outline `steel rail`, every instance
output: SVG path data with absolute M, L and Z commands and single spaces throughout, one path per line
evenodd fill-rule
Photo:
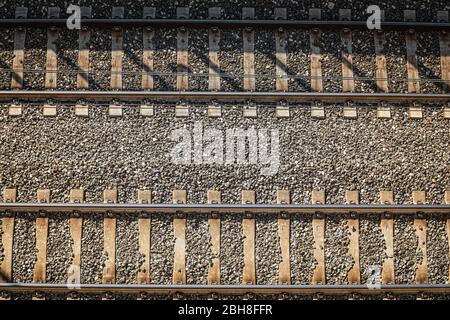
M 450 293 L 450 284 L 403 284 L 381 285 L 377 287 L 365 285 L 187 285 L 163 285 L 141 284 L 72 284 L 70 289 L 67 284 L 25 283 L 0 283 L 0 291 L 15 292 L 49 292 L 72 293 L 96 293 L 117 292 L 138 293 L 171 294 L 169 293 L 202 294 L 215 293 L 235 295 L 251 293 L 262 294 L 281 294 L 285 293 L 294 294 L 311 294 L 315 293 L 332 294 L 371 293 L 371 294 L 392 293 Z
M 101 19 L 95 18 L 93 19 L 81 18 L 81 25 L 88 27 L 114 27 L 118 26 L 127 27 L 179 27 L 202 28 L 216 27 L 225 28 L 244 28 L 248 27 L 257 28 L 307 28 L 334 29 L 339 28 L 368 29 L 365 21 L 309 20 L 249 20 L 233 19 L 229 20 L 221 19 L 143 19 L 139 18 L 133 19 L 123 19 L 115 18 Z M 66 26 L 67 20 L 60 18 L 56 19 L 48 18 L 20 18 L 18 19 L 0 19 L 0 27 L 39 27 Z M 450 23 L 446 22 L 398 22 L 391 21 L 387 22 L 381 22 L 381 30 L 406 30 L 410 29 L 419 30 L 450 30 Z
M 450 93 L 438 94 L 408 93 L 353 93 L 349 92 L 341 93 L 313 92 L 244 92 L 202 91 L 198 92 L 192 91 L 63 91 L 57 90 L 53 91 L 47 90 L 2 90 L 0 93 L 0 100 L 8 100 L 19 99 L 23 100 L 34 99 L 69 101 L 75 101 L 88 99 L 105 101 L 109 101 L 114 99 L 125 100 L 136 100 L 140 101 L 148 99 L 153 100 L 176 101 L 183 100 L 210 101 L 214 99 L 218 101 L 245 101 L 247 100 L 276 102 L 282 100 L 293 102 L 304 102 L 319 101 L 335 103 L 351 101 L 355 102 L 376 103 L 381 101 L 388 102 L 412 102 L 416 101 L 425 102 L 450 102 Z
M 450 205 L 445 204 L 431 205 L 420 204 L 416 205 L 385 205 L 381 204 L 359 205 L 352 204 L 346 205 L 334 204 L 315 205 L 293 204 L 143 204 L 139 203 L 133 204 L 86 203 L 0 203 L 0 211 L 13 212 L 77 212 L 92 213 L 96 212 L 113 213 L 125 212 L 136 213 L 154 212 L 163 213 L 273 213 L 284 213 L 288 214 L 303 213 L 319 213 L 328 214 L 351 213 L 357 214 L 372 213 L 406 214 L 429 213 L 450 213 Z

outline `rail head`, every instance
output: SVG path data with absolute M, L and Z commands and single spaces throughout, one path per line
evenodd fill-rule
M 145 284 L 73 284 L 69 285 L 65 284 L 31 283 L 0 283 L 0 291 L 9 292 L 36 292 L 59 293 L 103 293 L 107 292 L 114 293 L 141 293 L 164 294 L 174 294 L 178 293 L 187 294 L 203 294 L 216 293 L 234 295 L 241 295 L 249 293 L 258 294 L 345 294 L 359 293 L 364 294 L 382 294 L 389 293 L 402 294 L 433 293 L 450 293 L 450 284 L 399 284 L 372 286 L 370 285 L 188 285 L 167 285 Z
M 210 92 L 202 91 L 198 92 L 194 91 L 75 91 L 47 90 L 0 90 L 0 100 L 5 101 L 18 100 L 23 101 L 38 100 L 47 101 L 50 99 L 55 101 L 68 101 L 75 102 L 81 100 L 111 101 L 115 99 L 139 101 L 150 100 L 161 100 L 165 102 L 177 102 L 181 99 L 185 101 L 211 101 L 212 98 L 218 102 L 225 101 L 246 101 L 251 100 L 257 102 L 278 102 L 282 100 L 288 102 L 312 102 L 319 101 L 333 103 L 345 103 L 350 101 L 354 102 L 371 103 L 387 102 L 394 103 L 417 102 L 439 102 L 448 103 L 450 100 L 450 94 L 446 93 L 440 94 L 404 93 L 353 93 L 349 92 L 341 93 L 313 92 L 228 92 L 220 91 Z
M 379 214 L 398 214 L 437 213 L 446 214 L 450 213 L 450 205 L 445 204 L 433 205 L 418 204 L 416 205 L 395 205 L 373 204 L 368 205 L 360 204 L 351 204 L 347 205 L 333 204 L 312 205 L 304 204 L 140 204 L 142 203 L 130 204 L 94 203 L 0 203 L 0 211 L 11 213 L 32 212 L 46 212 L 50 213 L 67 212 L 92 213 L 120 213 L 124 212 L 131 213 L 208 213 L 212 212 L 221 214 L 228 213 L 255 213 L 264 214 L 277 213 L 298 214 L 302 213 L 309 214 L 366 214 L 370 213 Z
M 104 19 L 100 18 L 81 18 L 81 25 L 88 27 L 99 27 L 110 28 L 119 26 L 130 27 L 178 27 L 182 26 L 192 28 L 209 28 L 213 27 L 228 28 L 246 28 L 246 27 L 271 29 L 280 28 L 291 28 L 302 29 L 319 28 L 327 30 L 340 29 L 347 28 L 367 30 L 367 26 L 366 21 L 314 20 L 287 20 L 277 19 L 269 20 L 253 19 L 249 20 L 233 19 L 164 19 L 147 19 L 135 18 L 135 19 L 123 18 L 125 19 L 113 18 Z M 446 30 L 450 30 L 450 23 L 446 22 L 437 22 L 383 21 L 381 24 L 381 30 L 407 30 L 411 29 L 425 31 Z M 12 19 L 0 19 L 0 27 L 41 27 L 66 26 L 67 20 L 62 18 L 58 19 L 52 18 L 14 18 Z

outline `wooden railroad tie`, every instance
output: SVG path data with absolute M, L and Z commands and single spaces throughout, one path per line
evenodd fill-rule
M 47 29 L 47 49 L 46 62 L 45 85 L 45 89 L 57 89 L 57 74 L 58 70 L 57 57 L 57 50 L 56 46 L 58 38 L 59 33 L 58 29 L 54 26 Z M 60 9 L 57 7 L 48 7 L 48 19 L 55 19 L 59 18 L 60 13 Z
M 208 269 L 208 284 L 213 285 L 220 284 L 221 280 L 220 271 L 220 247 L 221 231 L 221 220 L 218 214 L 211 212 L 208 218 L 208 225 L 211 242 L 211 252 L 213 257 Z M 221 204 L 221 195 L 220 191 L 212 190 L 208 190 L 207 196 L 207 200 L 208 204 Z
M 377 91 L 383 93 L 388 93 L 389 91 L 388 77 L 387 66 L 387 62 L 385 52 L 385 35 L 384 31 L 380 30 L 376 30 L 374 33 L 374 38 L 376 61 L 376 79 Z M 382 11 L 382 21 L 384 21 L 384 11 Z
M 151 219 L 150 214 L 142 213 L 138 220 L 139 238 L 139 254 L 143 257 L 144 261 L 140 267 L 137 276 L 137 280 L 138 284 L 149 284 L 151 279 L 150 280 L 151 242 Z M 142 204 L 150 204 L 152 201 L 152 190 L 138 190 L 138 202 Z
M 381 218 L 381 230 L 383 234 L 386 245 L 385 251 L 386 257 L 383 263 L 381 274 L 381 280 L 382 284 L 395 284 L 394 261 L 394 223 L 393 216 L 388 212 Z M 380 204 L 390 205 L 394 205 L 394 197 L 392 191 L 380 191 Z
M 155 46 L 154 39 L 155 33 L 154 29 L 150 27 L 143 28 L 143 56 L 142 63 L 143 67 L 142 74 L 142 90 L 154 90 L 154 78 L 152 73 L 154 72 L 154 54 Z M 156 15 L 156 7 L 144 7 L 143 14 L 143 19 L 154 19 Z
M 186 216 L 182 213 L 177 213 L 173 220 L 174 235 L 175 239 L 174 252 L 173 279 L 173 284 L 186 284 L 186 221 Z M 186 190 L 173 190 L 173 204 L 187 204 L 187 194 Z
M 416 55 L 417 47 L 417 37 L 416 33 L 414 29 L 411 29 L 406 32 L 406 40 L 407 62 L 408 84 L 408 93 L 420 93 L 420 83 L 418 67 L 417 54 Z M 416 10 L 404 10 L 404 20 L 407 22 L 416 22 Z
M 343 50 L 341 51 L 342 61 L 342 78 L 343 76 L 342 84 L 343 92 L 355 92 L 355 84 L 353 72 L 353 59 L 352 36 L 352 31 L 348 28 L 344 28 L 340 33 L 342 45 Z M 351 21 L 351 9 L 339 9 L 339 19 L 342 21 Z
M 89 78 L 90 60 L 89 47 L 91 32 L 89 28 L 83 26 L 79 31 L 79 41 L 78 64 L 79 71 L 77 74 L 77 89 L 89 89 Z M 90 19 L 92 16 L 90 7 L 81 7 L 81 15 L 82 19 L 85 18 Z
M 243 30 L 243 53 L 244 51 L 243 59 L 244 79 L 244 83 L 243 83 L 245 91 L 253 91 L 256 89 L 255 78 L 255 33 L 254 28 L 248 27 Z M 255 8 L 244 7 L 242 10 L 242 18 L 245 20 L 250 20 L 255 18 Z
M 280 213 L 278 220 L 278 234 L 280 241 L 281 260 L 279 264 L 279 274 L 278 283 L 283 285 L 284 284 L 291 284 L 291 278 L 290 255 L 290 219 L 289 215 L 284 213 Z M 277 190 L 277 204 L 290 204 L 291 201 L 290 198 L 289 190 Z
M 112 36 L 111 45 L 111 83 L 110 85 L 112 90 L 121 90 L 123 87 L 122 77 L 123 51 L 123 29 L 118 26 L 113 28 L 111 36 Z M 112 7 L 112 18 L 117 19 L 124 19 L 124 7 Z
M 314 242 L 314 257 L 316 261 L 312 279 L 311 283 L 315 285 L 320 284 L 326 284 L 325 271 L 325 253 L 324 249 L 325 229 L 325 219 L 324 215 L 319 212 L 314 215 L 312 222 Z M 314 190 L 312 193 L 312 204 L 325 204 L 325 190 Z
M 220 28 L 214 27 L 209 29 L 209 64 L 208 89 L 212 91 L 220 91 L 221 86 L 220 69 L 219 53 L 220 49 L 220 41 L 221 37 Z M 209 19 L 220 19 L 221 15 L 221 7 L 214 7 L 209 9 Z
M 256 284 L 256 276 L 255 253 L 255 247 L 256 225 L 255 218 L 252 213 L 246 213 L 242 220 L 242 224 L 244 240 L 243 248 L 244 256 L 243 283 L 244 284 Z M 256 200 L 255 191 L 248 190 L 244 190 L 241 195 L 242 199 L 242 204 L 255 204 Z
M 322 92 L 323 90 L 321 59 L 320 39 L 321 35 L 321 31 L 317 28 L 313 28 L 310 33 L 310 38 L 311 60 L 311 87 L 313 91 L 318 92 Z M 313 9 L 309 9 L 309 20 L 321 20 L 321 9 L 311 8 Z
M 23 89 L 24 71 L 24 53 L 26 34 L 26 27 L 18 27 L 14 29 L 14 56 L 12 64 L 12 68 L 11 89 Z M 15 13 L 15 19 L 25 19 L 27 16 L 28 8 L 24 7 L 17 7 Z
M 104 255 L 106 259 L 103 270 L 102 283 L 105 284 L 112 284 L 116 283 L 116 218 L 113 213 L 108 213 L 104 219 L 103 224 L 104 233 L 103 231 L 104 241 Z M 115 204 L 118 202 L 118 194 L 117 189 L 105 189 L 103 195 L 104 203 Z
M 188 90 L 189 86 L 188 77 L 189 70 L 188 57 L 188 49 L 189 33 L 186 27 L 183 26 L 178 28 L 177 35 L 177 90 L 182 91 Z M 177 19 L 189 19 L 189 7 L 177 7 Z

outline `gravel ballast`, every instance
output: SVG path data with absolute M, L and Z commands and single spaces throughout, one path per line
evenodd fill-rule
M 163 214 L 152 214 L 151 227 L 151 261 L 150 259 L 151 282 L 157 284 L 172 284 L 173 269 L 174 255 L 173 250 L 175 242 L 173 226 L 173 218 L 171 215 Z
M 442 79 L 441 66 L 441 56 L 439 36 L 439 33 L 423 32 L 417 32 L 417 59 L 419 75 L 421 82 L 421 92 L 428 93 L 442 93 L 443 91 L 444 84 L 436 81 Z
M 230 30 L 226 29 L 221 31 L 221 38 L 219 56 L 220 67 L 222 75 L 221 82 L 221 90 L 226 91 L 243 91 L 243 76 L 244 72 L 243 67 L 243 45 L 242 34 L 243 30 Z
M 70 234 L 69 219 L 70 214 L 64 213 L 59 213 L 57 214 L 52 214 L 49 218 L 49 229 L 47 245 L 47 282 L 54 283 L 66 283 L 67 281 L 69 269 L 72 263 L 72 251 L 73 241 Z
M 102 279 L 103 269 L 106 258 L 104 254 L 103 215 L 99 214 L 85 214 L 83 220 L 82 246 L 81 249 L 81 283 L 101 283 Z
M 187 215 L 186 242 L 186 263 L 187 283 L 194 284 L 207 284 L 208 269 L 212 262 L 212 259 L 215 257 L 211 251 L 211 239 L 209 231 L 208 218 L 207 214 L 196 214 L 195 213 Z
M 287 30 L 287 41 L 286 46 L 287 62 L 286 71 L 291 77 L 288 84 L 289 86 L 289 91 L 311 91 L 310 70 L 310 38 L 309 33 L 303 31 L 305 30 L 293 29 L 295 30 Z
M 44 29 L 40 29 L 36 28 L 36 29 L 27 30 L 25 42 L 24 59 L 23 63 L 24 67 L 24 74 L 23 87 L 24 89 L 39 90 L 44 89 L 45 79 L 46 61 L 47 31 Z M 32 50 L 25 50 L 28 48 L 32 48 Z
M 348 251 L 349 238 L 348 237 L 349 233 L 346 216 L 344 215 L 337 216 L 331 215 L 326 217 L 325 238 L 325 264 L 326 284 L 347 284 L 347 276 L 348 272 L 353 265 L 353 260 Z
M 137 276 L 140 265 L 143 263 L 143 259 L 140 255 L 139 250 L 139 240 L 138 219 L 136 214 L 131 214 L 123 213 L 118 215 L 117 214 L 116 227 L 116 278 L 117 283 L 133 284 L 137 283 Z
M 402 215 L 394 217 L 394 263 L 395 279 L 396 283 L 415 283 L 415 276 L 417 265 L 417 261 L 421 258 L 420 254 L 417 250 L 418 238 L 415 232 L 415 227 L 413 223 L 413 217 Z
M 227 214 L 222 216 L 221 227 L 221 250 L 220 254 L 221 268 L 221 280 L 223 284 L 242 284 L 242 277 L 244 265 L 243 244 L 242 215 L 240 214 Z
M 377 88 L 375 79 L 376 75 L 376 59 L 373 33 L 366 31 L 356 30 L 352 32 L 353 56 L 353 72 L 355 79 L 355 92 L 376 92 Z
M 386 65 L 388 76 L 388 80 L 389 92 L 404 93 L 408 91 L 408 87 L 407 80 L 408 80 L 407 67 L 406 42 L 404 33 L 386 32 L 385 35 L 385 42 L 384 47 L 386 59 Z
M 386 253 L 386 243 L 380 226 L 381 220 L 381 216 L 376 214 L 368 214 L 360 217 L 360 236 L 359 240 L 360 256 L 361 284 L 368 284 L 381 283 L 381 275 L 383 263 L 387 256 Z
M 290 255 L 292 282 L 292 284 L 310 284 L 315 267 L 314 248 L 314 242 L 312 224 L 312 216 L 304 214 L 296 214 L 291 217 Z
M 257 273 L 256 277 L 258 284 L 278 284 L 279 265 L 281 261 L 281 256 L 280 241 L 278 231 L 278 216 L 273 214 L 262 214 L 256 216 L 256 244 L 255 242 L 256 252 L 255 260 Z
M 209 47 L 208 49 L 209 38 L 208 29 L 195 29 L 189 31 L 188 39 L 189 46 L 188 50 L 189 78 L 189 90 L 198 91 L 208 91 L 209 54 Z
M 1 28 L 0 31 L 2 35 L 2 40 L 0 43 L 0 89 L 4 90 L 10 88 L 11 82 L 11 73 L 7 70 L 13 67 L 12 66 L 14 56 L 13 52 L 14 48 L 14 31 L 10 29 Z
M 449 263 L 449 258 L 448 235 L 446 227 L 448 216 L 436 214 L 427 215 L 427 255 L 429 279 L 429 283 L 444 283 L 448 281 Z
M 374 108 L 359 108 L 359 119 L 350 121 L 342 118 L 340 108 L 327 108 L 325 120 L 310 119 L 308 108 L 291 108 L 291 120 L 273 118 L 274 107 L 258 109 L 259 119 L 243 118 L 239 107 L 223 107 L 223 119 L 213 119 L 202 116 L 206 113 L 206 108 L 191 109 L 191 118 L 173 120 L 173 107 L 164 109 L 157 105 L 155 118 L 140 118 L 136 107 L 124 109 L 124 118 L 111 118 L 107 116 L 107 107 L 92 107 L 90 118 L 78 118 L 66 107 L 58 108 L 58 118 L 43 118 L 39 106 L 25 107 L 23 117 L 15 118 L 5 116 L 1 119 L 0 139 L 4 152 L 0 157 L 0 168 L 4 174 L 0 187 L 16 186 L 19 193 L 18 201 L 25 202 L 34 199 L 36 189 L 51 188 L 54 202 L 67 201 L 70 189 L 80 187 L 85 188 L 87 202 L 101 202 L 103 189 L 113 186 L 118 187 L 121 202 L 135 201 L 138 188 L 147 187 L 157 191 L 155 202 L 171 202 L 171 189 L 187 189 L 192 203 L 204 201 L 208 189 L 226 190 L 224 202 L 240 201 L 240 190 L 255 190 L 259 204 L 274 201 L 277 188 L 290 189 L 295 203 L 310 203 L 312 189 L 326 189 L 328 203 L 344 203 L 345 189 L 360 190 L 362 203 L 376 203 L 380 189 L 395 190 L 396 201 L 401 203 L 410 199 L 412 190 L 425 190 L 430 203 L 441 203 L 445 189 L 449 184 L 449 177 L 446 172 L 448 125 L 442 118 L 442 107 L 426 107 L 423 120 L 408 120 L 406 108 L 392 109 L 392 119 L 376 119 Z M 262 176 L 259 165 L 174 165 L 169 156 L 175 142 L 170 141 L 170 133 L 173 129 L 186 127 L 192 129 L 194 121 L 202 121 L 204 128 L 278 128 L 280 144 L 280 167 L 274 176 Z
M 366 12 L 367 7 L 371 5 L 377 5 L 385 10 L 386 21 L 403 21 L 403 10 L 408 9 L 416 10 L 418 21 L 436 21 L 436 11 L 441 10 L 449 10 L 449 4 L 444 0 L 435 1 L 431 0 L 416 0 L 407 2 L 399 0 L 390 1 L 382 0 L 364 0 L 356 2 L 348 0 L 339 2 L 331 1 L 318 2 L 313 0 L 303 1 L 297 0 L 287 1 L 273 0 L 261 2 L 252 0 L 208 1 L 197 0 L 191 1 L 184 0 L 170 3 L 159 0 L 146 1 L 140 0 L 131 2 L 123 0 L 112 3 L 95 3 L 95 5 L 90 1 L 84 1 L 81 5 L 92 6 L 93 17 L 104 18 L 111 18 L 111 6 L 125 6 L 125 18 L 136 18 L 142 16 L 142 10 L 144 6 L 151 6 L 156 7 L 156 18 L 176 18 L 176 8 L 189 6 L 191 17 L 208 18 L 208 8 L 218 6 L 223 8 L 223 18 L 232 19 L 240 19 L 243 7 L 255 7 L 256 18 L 267 19 L 273 18 L 273 9 L 279 7 L 286 7 L 288 11 L 288 19 L 308 19 L 308 8 L 322 8 L 322 19 L 332 19 L 337 20 L 339 16 L 339 9 L 352 9 L 352 20 L 365 20 L 369 16 Z M 61 8 L 61 17 L 66 17 L 65 9 L 68 5 L 66 0 L 51 1 L 31 1 L 19 0 L 12 3 L 6 3 L 0 7 L 0 16 L 13 18 L 15 7 L 24 6 L 28 7 L 28 17 L 47 17 L 47 6 L 57 6 Z
M 13 269 L 12 278 L 14 282 L 32 282 L 33 276 L 34 265 L 36 257 L 36 222 L 35 224 L 36 215 L 32 213 L 25 213 L 15 218 L 14 238 L 13 247 Z

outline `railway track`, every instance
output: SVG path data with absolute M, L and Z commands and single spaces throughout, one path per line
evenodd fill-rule
M 4 61 L 2 71 L 12 79 L 6 88 L 12 89 L 33 88 L 54 90 L 59 88 L 109 90 L 126 90 L 188 91 L 194 87 L 195 91 L 222 91 L 224 86 L 230 91 L 296 92 L 296 91 L 360 93 L 447 93 L 450 79 L 448 11 L 438 11 L 436 23 L 416 22 L 415 10 L 404 10 L 404 22 L 383 22 L 381 31 L 357 33 L 366 23 L 352 20 L 351 10 L 346 9 L 340 10 L 340 21 L 321 21 L 321 9 L 309 9 L 309 21 L 288 21 L 286 8 L 274 9 L 274 20 L 256 20 L 254 8 L 243 8 L 241 20 L 225 20 L 220 18 L 221 10 L 216 7 L 209 10 L 210 19 L 198 21 L 190 18 L 188 7 L 177 7 L 177 19 L 155 19 L 155 7 L 143 8 L 143 19 L 124 19 L 124 7 L 113 7 L 111 19 L 91 19 L 91 8 L 82 8 L 83 29 L 72 31 L 71 39 L 78 43 L 77 47 L 62 38 L 68 36 L 63 29 L 64 19 L 59 19 L 61 8 L 49 7 L 47 19 L 27 19 L 27 8 L 21 7 L 16 9 L 16 19 L 0 19 L 0 26 L 14 31 L 14 43 L 10 43 L 9 61 Z M 27 38 L 27 27 L 33 28 L 38 24 L 47 32 L 46 41 L 33 41 Z M 232 28 L 234 36 L 241 38 L 233 46 L 239 43 L 241 48 L 235 47 L 237 55 L 229 53 L 230 39 L 225 28 Z M 392 33 L 401 38 L 402 53 L 393 52 L 389 49 Z M 429 49 L 423 41 L 432 41 L 434 54 L 433 63 L 440 63 L 436 67 L 425 61 Z M 370 51 L 358 52 L 363 36 L 371 36 Z M 331 37 L 340 43 L 340 48 L 329 48 L 323 41 Z M 365 55 L 370 56 L 371 64 L 364 65 L 364 70 L 359 70 L 356 61 L 363 60 Z M 32 50 L 39 50 L 43 55 L 36 64 L 30 60 Z M 294 46 L 293 37 L 298 37 L 310 43 L 303 43 L 301 48 Z M 97 36 L 106 39 L 101 48 L 92 43 Z M 166 32 L 170 32 L 168 43 L 159 43 Z M 208 41 L 208 45 L 199 48 L 197 38 Z M 97 56 L 104 56 L 108 61 L 97 62 Z M 189 29 L 193 35 L 192 44 L 189 39 Z M 221 28 L 225 33 L 225 39 L 221 39 Z M 134 39 L 132 44 L 127 44 L 131 35 Z M 202 82 L 201 86 L 191 84 L 197 81 Z M 231 66 L 234 62 L 229 59 L 236 59 L 237 66 Z M 201 35 L 197 34 L 196 28 L 200 28 Z M 267 44 L 266 48 L 261 47 L 261 43 Z M 268 67 L 259 68 L 260 63 Z M 293 72 L 300 67 L 301 72 Z
M 346 191 L 347 205 L 326 205 L 324 191 L 312 191 L 312 205 L 302 205 L 290 204 L 289 190 L 278 190 L 277 204 L 267 205 L 255 204 L 255 193 L 251 191 L 242 191 L 242 205 L 232 205 L 221 204 L 220 191 L 208 191 L 208 204 L 187 204 L 187 193 L 183 190 L 174 190 L 173 195 L 173 204 L 152 204 L 150 190 L 140 190 L 138 194 L 140 204 L 117 204 L 117 189 L 105 190 L 103 204 L 84 203 L 84 191 L 72 190 L 70 194 L 71 203 L 50 203 L 50 190 L 38 190 L 36 203 L 15 203 L 16 189 L 5 189 L 4 202 L 0 204 L 2 232 L 1 241 L 3 256 L 0 265 L 1 282 L 0 287 L 4 298 L 10 298 L 13 292 L 33 292 L 41 297 L 48 293 L 64 293 L 73 298 L 79 293 L 208 294 L 240 295 L 247 294 L 360 294 L 416 294 L 420 297 L 424 294 L 450 294 L 450 285 L 443 283 L 430 283 L 428 279 L 427 252 L 435 249 L 427 246 L 427 218 L 429 214 L 442 215 L 447 222 L 447 234 L 450 234 L 450 193 L 446 192 L 444 205 L 426 205 L 425 192 L 413 192 L 413 205 L 393 205 L 393 192 L 385 191 L 380 194 L 380 204 L 370 205 L 360 205 L 358 191 Z M 100 283 L 82 283 L 75 289 L 77 282 L 67 284 L 47 283 L 46 267 L 51 257 L 47 257 L 47 239 L 49 235 L 49 220 L 63 213 L 69 213 L 69 230 L 72 241 L 72 247 L 58 249 L 71 251 L 71 271 L 83 269 L 86 261 L 83 257 L 83 220 L 91 215 L 100 214 L 102 218 L 105 261 Z M 134 255 L 142 255 L 143 261 L 132 283 L 116 284 L 116 225 L 119 214 L 131 213 L 138 222 L 139 236 L 139 249 Z M 416 252 L 420 252 L 420 264 L 416 264 L 415 283 L 396 284 L 394 265 L 394 248 L 396 241 L 394 235 L 395 221 L 394 216 L 409 215 L 413 217 L 415 231 L 418 238 Z M 330 280 L 327 274 L 326 244 L 327 220 L 331 216 L 337 216 L 349 225 L 348 250 L 354 263 L 348 271 L 346 283 L 328 285 Z M 32 283 L 14 283 L 13 261 L 16 257 L 13 250 L 14 234 L 14 221 L 26 212 L 34 214 L 36 227 L 36 257 L 33 268 Z M 221 253 L 221 221 L 226 214 L 239 215 L 243 237 L 243 256 L 242 283 L 223 283 L 221 279 L 221 260 L 226 259 Z M 291 259 L 290 251 L 295 249 L 291 242 L 291 219 L 296 215 L 309 216 L 312 225 L 314 242 L 309 249 L 314 251 L 315 266 L 309 284 L 293 283 L 291 266 L 296 261 Z M 170 221 L 174 234 L 172 270 L 172 284 L 158 283 L 151 279 L 151 261 L 153 254 L 151 227 L 152 214 L 164 214 Z M 361 274 L 368 266 L 360 266 L 360 219 L 367 219 L 367 213 L 380 216 L 379 225 L 383 234 L 386 254 L 382 266 L 378 266 L 378 278 L 370 279 L 365 285 L 361 280 Z M 257 240 L 258 236 L 257 215 L 268 216 L 276 221 L 278 230 L 279 257 L 277 283 L 258 284 L 259 274 Z M 209 245 L 213 256 L 205 257 L 207 267 L 203 276 L 208 281 L 203 284 L 192 284 L 186 262 L 188 254 L 186 223 L 190 220 L 203 219 L 208 223 Z
M 404 10 L 398 21 L 381 21 L 382 30 L 369 30 L 357 11 L 338 9 L 338 20 L 330 20 L 326 9 L 309 9 L 304 20 L 293 19 L 288 8 L 275 8 L 268 19 L 258 8 L 245 7 L 230 19 L 220 7 L 206 9 L 207 19 L 200 19 L 187 7 L 173 8 L 177 17 L 162 18 L 156 7 L 144 7 L 137 17 L 129 18 L 125 7 L 112 7 L 110 18 L 99 17 L 88 7 L 82 7 L 81 30 L 67 30 L 62 8 L 49 7 L 45 19 L 23 7 L 17 7 L 14 16 L 0 21 L 5 40 L 0 47 L 0 146 L 0 187 L 5 189 L 0 209 L 0 299 L 28 299 L 141 298 L 233 298 L 319 299 L 323 297 L 390 299 L 394 298 L 447 299 L 450 295 L 450 194 L 448 190 L 448 120 L 450 116 L 450 34 L 449 11 L 437 11 L 431 22 L 423 21 L 415 10 Z M 229 167 L 193 162 L 190 166 L 176 165 L 166 160 L 174 140 L 169 140 L 170 129 L 191 128 L 191 135 L 202 121 L 201 131 L 213 128 L 227 133 L 234 128 L 279 129 L 281 164 L 274 177 L 264 177 L 248 163 Z M 76 288 L 65 283 L 75 279 Z

